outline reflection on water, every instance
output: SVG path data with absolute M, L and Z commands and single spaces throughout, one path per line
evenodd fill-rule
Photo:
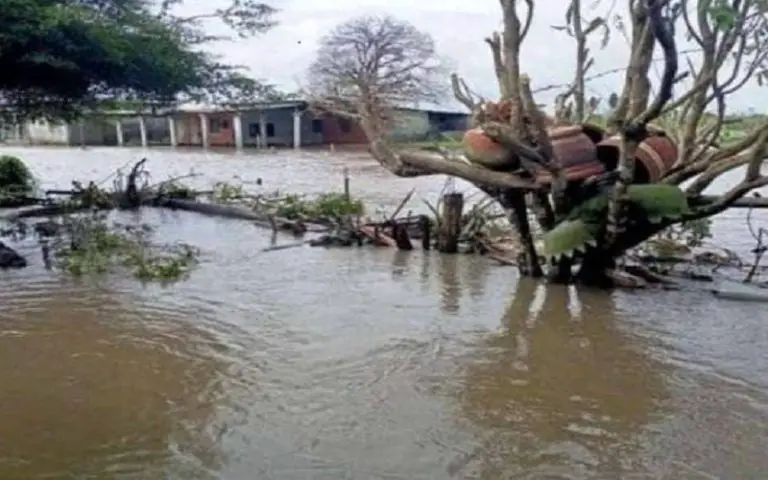
M 33 264 L 21 272 L 0 272 L 0 401 L 0 479 L 82 478 L 257 479 L 609 479 L 762 479 L 768 467 L 768 367 L 766 314 L 758 306 L 719 302 L 705 292 L 654 292 L 610 295 L 517 281 L 516 271 L 477 258 L 365 248 L 336 249 L 300 248 L 261 252 L 272 243 L 295 242 L 294 238 L 271 235 L 247 223 L 147 208 L 140 220 L 157 225 L 160 239 L 190 241 L 203 250 L 201 267 L 187 282 L 166 288 L 142 286 L 120 279 L 76 282 L 45 272 L 32 244 L 17 245 Z M 368 160 L 322 154 L 229 155 L 152 149 L 149 154 L 155 180 L 195 170 L 203 175 L 202 183 L 263 177 L 266 184 L 294 190 L 321 191 L 339 184 L 343 167 L 352 169 L 352 188 L 370 202 L 392 209 L 413 186 L 423 196 L 436 195 L 444 183 L 438 178 L 394 180 Z M 28 160 L 48 185 L 64 186 L 74 178 L 99 178 L 142 154 L 137 150 L 95 149 L 73 152 L 60 149 L 10 151 Z M 737 246 L 740 217 L 732 215 L 720 220 Z
M 438 261 L 439 263 L 437 270 L 443 288 L 441 293 L 442 307 L 442 311 L 449 314 L 455 314 L 459 312 L 461 302 L 463 294 L 462 285 L 459 280 L 458 271 L 458 256 L 441 256 Z
M 666 368 L 632 344 L 617 327 L 618 320 L 613 300 L 604 294 L 580 294 L 563 287 L 540 287 L 532 282 L 522 282 L 504 317 L 502 332 L 488 337 L 476 347 L 465 370 L 461 394 L 462 413 L 480 429 L 483 455 L 476 463 L 473 478 L 507 478 L 514 473 L 529 478 L 622 478 L 625 474 L 639 471 L 625 466 L 636 453 L 643 426 L 662 417 L 656 405 L 667 396 L 663 379 Z

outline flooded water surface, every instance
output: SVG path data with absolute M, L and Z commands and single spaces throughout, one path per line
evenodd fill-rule
M 705 291 L 600 294 L 518 280 L 515 270 L 476 258 L 386 250 L 297 248 L 261 253 L 275 239 L 248 223 L 159 210 L 141 211 L 141 220 L 157 226 L 159 238 L 191 242 L 202 250 L 202 263 L 188 281 L 169 287 L 143 286 L 121 278 L 77 281 L 45 271 L 33 244 L 15 244 L 33 263 L 27 270 L 0 273 L 0 478 L 9 480 L 62 479 L 490 479 L 765 479 L 768 468 L 768 317 L 763 305 L 719 301 Z M 390 212 L 413 186 L 422 197 L 434 198 L 444 185 L 440 178 L 397 179 L 361 156 L 324 153 L 227 154 L 157 149 L 148 151 L 153 181 L 196 171 L 195 185 L 205 189 L 217 181 L 264 179 L 264 188 L 315 193 L 341 187 L 342 170 L 349 168 L 354 193 Z M 72 179 L 99 180 L 143 154 L 131 149 L 5 149 L 1 152 L 22 156 L 48 187 L 66 187 Z M 718 240 L 742 250 L 750 246 L 741 211 L 717 219 Z

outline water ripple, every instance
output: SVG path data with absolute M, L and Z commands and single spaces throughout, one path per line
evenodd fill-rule
M 768 328 L 760 306 L 719 302 L 704 292 L 601 293 L 549 287 L 518 279 L 514 271 L 476 258 L 376 249 L 329 250 L 306 247 L 262 253 L 276 239 L 249 223 L 146 208 L 137 218 L 156 226 L 161 241 L 187 241 L 202 249 L 202 264 L 185 283 L 162 287 L 116 278 L 77 281 L 46 271 L 32 242 L 16 245 L 33 263 L 21 272 L 0 272 L 0 409 L 7 414 L 0 426 L 0 478 L 167 478 L 171 479 L 438 478 L 488 479 L 505 478 L 693 478 L 696 471 L 724 478 L 759 478 L 767 468 L 768 435 L 760 427 L 768 421 Z M 281 152 L 232 155 L 226 152 L 108 149 L 72 149 L 2 149 L 27 159 L 47 187 L 66 187 L 71 179 L 107 178 L 117 168 L 148 154 L 155 181 L 196 170 L 196 187 L 208 188 L 214 182 L 263 178 L 266 189 L 319 192 L 341 187 L 342 170 L 350 169 L 353 190 L 373 205 L 392 209 L 411 188 L 433 199 L 444 185 L 441 178 L 395 179 L 362 155 Z M 743 211 L 721 215 L 715 226 L 729 245 L 745 250 Z M 275 241 L 289 243 L 295 239 L 280 235 Z M 424 208 L 417 197 L 408 208 Z

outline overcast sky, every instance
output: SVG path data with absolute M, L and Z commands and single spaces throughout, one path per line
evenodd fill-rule
M 213 46 L 230 61 L 250 68 L 254 76 L 276 84 L 287 90 L 296 90 L 304 80 L 306 71 L 316 52 L 318 40 L 336 25 L 360 14 L 386 13 L 410 22 L 434 37 L 439 52 L 456 72 L 460 73 L 474 89 L 489 97 L 496 97 L 497 91 L 489 50 L 482 40 L 491 32 L 501 27 L 500 8 L 497 0 L 379 0 L 274 0 L 269 3 L 281 10 L 276 19 L 280 25 L 260 37 Z M 562 24 L 567 0 L 539 1 L 532 30 L 525 42 L 522 58 L 523 70 L 531 76 L 534 88 L 568 82 L 573 70 L 575 45 L 565 33 L 553 30 L 549 26 Z M 591 72 L 595 73 L 625 66 L 627 58 L 626 41 L 615 31 L 611 41 L 605 50 L 599 50 L 599 38 L 594 39 L 596 63 Z M 729 111 L 768 111 L 768 103 L 766 91 L 753 85 L 730 98 Z M 591 94 L 604 97 L 618 89 L 623 78 L 623 72 L 589 82 L 588 88 Z M 183 9 L 196 12 L 226 4 L 227 0 L 188 1 Z M 553 98 L 551 93 L 537 96 L 537 101 L 549 103 Z M 607 7 L 598 7 L 594 14 L 606 13 Z M 657 61 L 657 70 L 660 75 L 661 63 Z M 223 27 L 211 25 L 217 30 Z

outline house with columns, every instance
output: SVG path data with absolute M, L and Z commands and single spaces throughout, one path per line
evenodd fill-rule
M 239 149 L 249 147 L 263 148 L 272 147 L 290 147 L 299 148 L 303 146 L 318 145 L 323 144 L 322 128 L 308 110 L 307 102 L 296 101 L 244 105 L 237 107 L 211 107 L 191 105 L 179 109 L 168 117 L 175 128 L 175 141 L 170 145 L 235 148 Z
M 140 112 L 128 110 L 116 110 L 86 114 L 77 122 L 70 124 L 50 124 L 43 120 L 28 123 L 14 129 L 13 143 L 83 146 L 137 146 L 146 148 L 154 146 L 217 148 L 253 148 L 288 147 L 296 148 L 325 145 L 365 144 L 367 139 L 359 124 L 346 118 L 312 113 L 306 101 L 291 101 L 262 103 L 225 107 L 189 104 L 173 109 Z M 397 110 L 391 126 L 390 137 L 397 140 L 423 140 L 432 134 L 466 129 L 469 118 L 467 113 L 411 108 L 402 108 Z

